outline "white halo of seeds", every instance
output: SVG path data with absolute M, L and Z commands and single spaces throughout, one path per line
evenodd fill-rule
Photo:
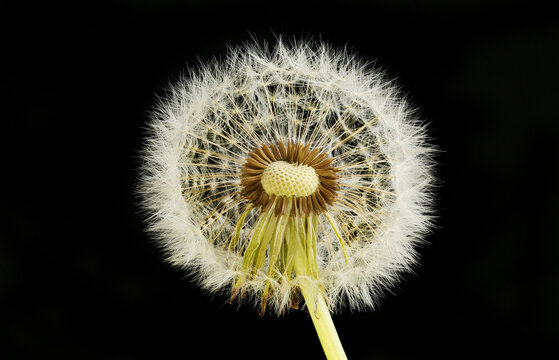
M 303 42 L 287 45 L 280 40 L 274 49 L 256 45 L 232 49 L 224 63 L 214 62 L 172 87 L 153 113 L 150 134 L 143 151 L 142 184 L 139 190 L 150 230 L 158 240 L 169 262 L 190 272 L 206 290 L 230 293 L 232 284 L 241 273 L 242 255 L 225 246 L 248 203 L 240 194 L 239 174 L 248 152 L 264 144 L 274 144 L 290 140 L 325 152 L 339 172 L 336 200 L 318 220 L 317 260 L 320 277 L 315 286 L 322 289 L 332 311 L 348 306 L 353 309 L 372 308 L 385 289 L 393 286 L 418 260 L 416 249 L 431 226 L 433 147 L 428 144 L 424 123 L 417 119 L 391 81 L 385 81 L 381 73 L 359 62 L 352 54 L 332 49 L 325 45 Z M 297 278 L 280 281 L 269 277 L 265 269 L 246 281 L 240 290 L 258 309 L 262 290 L 269 282 L 271 294 L 267 306 L 279 314 L 287 308 L 290 296 L 297 287 Z M 254 209 L 247 217 L 240 233 L 241 239 L 247 238 L 260 212 Z M 329 220 L 333 220 L 347 243 L 346 260 Z

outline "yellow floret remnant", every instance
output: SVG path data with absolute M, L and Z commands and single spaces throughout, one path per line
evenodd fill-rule
M 317 190 L 319 183 L 319 177 L 314 168 L 310 166 L 299 164 L 293 164 L 283 161 L 276 161 L 269 164 L 262 174 L 261 183 L 264 190 L 268 195 L 304 197 L 311 195 Z

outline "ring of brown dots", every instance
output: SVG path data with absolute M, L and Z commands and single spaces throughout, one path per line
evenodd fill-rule
M 262 145 L 253 149 L 248 155 L 241 171 L 241 177 L 242 195 L 255 207 L 260 207 L 262 212 L 268 211 L 273 204 L 275 216 L 283 215 L 287 212 L 289 201 L 291 201 L 290 217 L 304 213 L 305 215 L 322 213 L 327 210 L 327 205 L 333 205 L 338 190 L 337 173 L 339 169 L 331 166 L 333 159 L 327 157 L 327 153 L 321 153 L 320 149 L 310 150 L 310 145 L 305 145 L 288 141 L 287 146 L 281 140 L 276 144 Z M 278 162 L 283 162 L 297 166 L 306 166 L 314 169 L 318 178 L 318 184 L 312 193 L 305 196 L 299 196 L 295 195 L 289 196 L 270 193 L 265 190 L 262 183 L 262 178 L 269 165 Z

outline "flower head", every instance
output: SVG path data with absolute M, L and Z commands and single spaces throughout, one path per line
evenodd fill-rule
M 226 290 L 233 299 L 245 298 L 255 300 L 263 312 L 266 306 L 280 313 L 290 306 L 297 307 L 300 288 L 321 293 L 332 310 L 345 303 L 353 308 L 373 306 L 377 296 L 416 261 L 416 246 L 430 226 L 431 146 L 427 144 L 423 126 L 413 115 L 393 84 L 384 80 L 382 74 L 360 63 L 345 52 L 332 50 L 326 46 L 301 43 L 289 46 L 279 41 L 275 49 L 251 46 L 231 50 L 225 63 L 214 63 L 176 85 L 155 112 L 145 153 L 142 190 L 145 207 L 149 213 L 150 229 L 156 233 L 169 261 L 194 273 L 202 286 L 212 291 Z

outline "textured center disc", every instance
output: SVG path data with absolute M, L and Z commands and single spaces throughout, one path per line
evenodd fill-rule
M 319 178 L 314 168 L 306 165 L 297 165 L 282 161 L 276 161 L 269 164 L 262 174 L 261 183 L 263 188 L 268 195 L 283 196 L 288 196 L 303 197 L 311 195 L 316 191 L 319 184 Z

